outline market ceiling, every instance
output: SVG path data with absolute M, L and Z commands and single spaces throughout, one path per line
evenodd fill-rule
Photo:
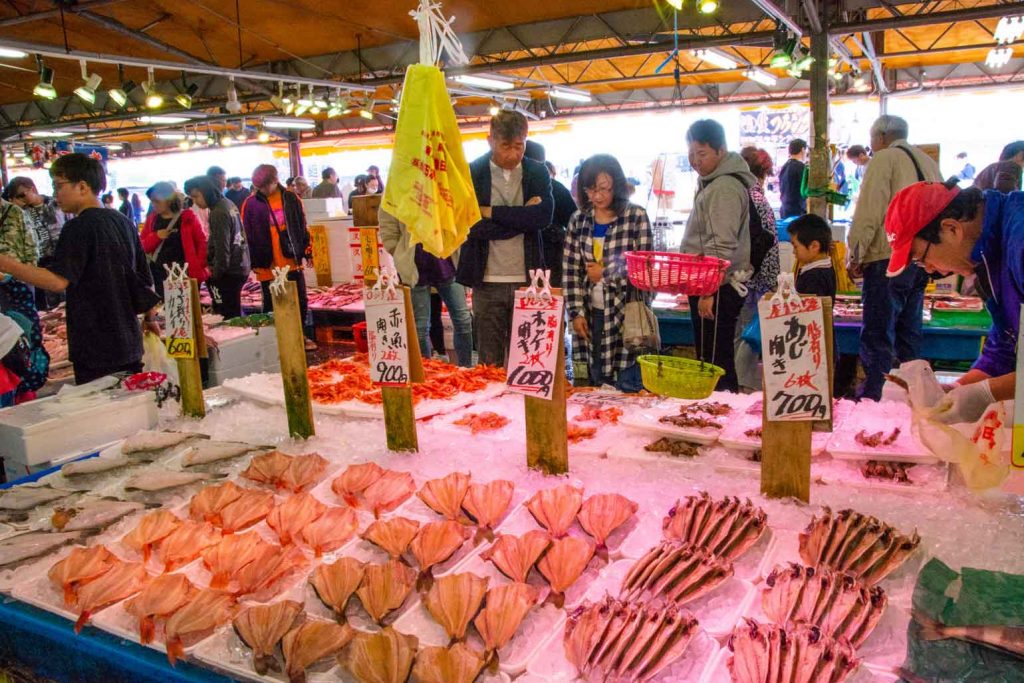
M 1024 43 L 1010 44 L 1008 63 L 996 68 L 985 66 L 999 18 L 1024 13 L 1021 0 L 935 0 L 923 2 L 888 2 L 884 0 L 721 0 L 713 13 L 701 14 L 694 0 L 684 0 L 677 15 L 668 0 L 543 0 L 443 0 L 443 13 L 455 17 L 454 26 L 472 63 L 448 72 L 500 77 L 514 82 L 514 88 L 503 93 L 452 82 L 457 112 L 466 119 L 483 118 L 494 105 L 518 106 L 536 117 L 723 102 L 787 101 L 806 97 L 807 81 L 769 65 L 778 26 L 807 35 L 818 25 L 829 27 L 837 60 L 836 93 L 861 95 L 1024 82 Z M 173 96 L 191 92 L 190 120 L 173 125 L 181 130 L 225 131 L 256 127 L 262 116 L 280 114 L 279 81 L 287 97 L 301 81 L 301 95 L 327 104 L 319 114 L 304 113 L 317 127 L 304 135 L 329 135 L 387 129 L 393 125 L 391 106 L 406 66 L 418 58 L 416 25 L 409 13 L 416 0 L 375 0 L 369 3 L 350 2 L 238 0 L 8 0 L 0 6 L 0 46 L 19 47 L 31 54 L 24 59 L 0 59 L 0 141 L 24 140 L 30 131 L 61 131 L 84 137 L 133 142 L 138 149 L 174 143 L 153 142 L 153 131 L 168 124 L 138 121 L 140 116 L 183 111 Z M 107 93 L 125 80 L 142 85 L 150 78 L 145 65 L 155 66 L 154 78 L 166 101 L 159 110 L 146 109 L 144 87 L 130 91 L 122 108 Z M 86 56 L 86 73 L 102 78 L 91 106 L 72 93 L 84 83 L 78 56 Z M 37 52 L 52 75 L 57 98 L 49 100 L 32 95 L 40 79 Z M 590 101 L 550 97 L 553 86 L 568 87 Z M 327 111 L 340 95 L 340 113 L 327 120 Z M 711 56 L 695 56 L 694 48 L 713 48 Z M 677 33 L 680 52 L 673 58 Z

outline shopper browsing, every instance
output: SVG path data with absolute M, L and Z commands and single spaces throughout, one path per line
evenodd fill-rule
M 540 233 L 552 222 L 553 208 L 550 176 L 543 164 L 524 158 L 528 126 L 527 118 L 518 112 L 504 109 L 491 119 L 488 141 L 491 151 L 469 164 L 482 219 L 471 228 L 466 242 L 461 246 L 456 281 L 473 289 L 473 306 L 480 363 L 505 367 L 509 350 L 515 289 L 526 284 L 529 270 L 545 267 Z
M 832 231 L 826 220 L 814 214 L 807 214 L 796 219 L 788 228 L 799 270 L 796 280 L 796 289 L 800 294 L 831 298 L 834 303 L 837 292 L 837 278 L 831 257 Z
M 339 179 L 335 169 L 328 167 L 323 169 L 321 174 L 322 178 L 321 182 L 312 190 L 312 198 L 318 199 L 331 198 L 339 198 L 343 196 L 339 187 Z
M 193 209 L 184 208 L 184 197 L 168 182 L 158 182 L 148 189 L 146 193 L 151 202 L 153 209 L 147 218 L 141 234 L 141 243 L 150 261 L 154 285 L 158 294 L 163 297 L 163 283 L 167 276 L 167 268 L 172 264 L 180 264 L 186 267 L 190 278 L 204 283 L 209 275 L 207 268 L 207 238 Z
M 235 176 L 228 179 L 228 188 L 224 193 L 227 198 L 235 204 L 238 209 L 241 209 L 241 205 L 250 194 L 249 189 L 244 186 L 240 177 Z
M 525 158 L 544 164 L 551 178 L 552 191 L 554 206 L 552 221 L 542 232 L 545 267 L 551 271 L 551 287 L 562 287 L 563 279 L 563 255 L 568 223 L 578 208 L 569 190 L 557 180 L 554 165 L 546 159 L 546 151 L 542 145 L 532 140 L 527 140 Z
M 134 212 L 129 197 L 129 191 L 125 188 L 118 188 L 117 193 L 120 203 L 117 210 L 123 214 L 134 223 Z
M 714 295 L 689 298 L 697 355 L 703 361 L 717 365 L 725 371 L 717 386 L 719 390 L 738 391 L 738 383 L 734 359 L 737 322 L 747 289 L 744 283 L 752 276 L 749 213 L 750 200 L 748 190 L 757 182 L 745 161 L 738 153 L 727 151 L 724 128 L 714 120 L 699 120 L 687 132 L 690 163 L 699 176 L 693 209 L 687 223 L 681 249 L 683 253 L 720 258 L 730 262 L 723 284 Z
M 197 176 L 185 182 L 184 189 L 197 207 L 209 210 L 210 223 L 206 257 L 210 275 L 206 282 L 212 298 L 214 312 L 226 319 L 241 316 L 241 290 L 250 273 L 249 255 L 239 211 L 231 199 L 219 193 L 216 186 L 208 176 Z
M 806 141 L 798 138 L 791 141 L 788 146 L 789 158 L 780 170 L 779 175 L 781 202 L 780 214 L 783 219 L 806 214 L 806 202 L 802 195 L 802 184 L 806 165 L 805 161 L 807 146 Z
M 871 145 L 874 155 L 863 180 L 848 239 L 851 278 L 863 277 L 862 293 L 863 313 L 860 353 L 866 379 L 858 391 L 859 398 L 880 400 L 885 377 L 894 365 L 919 358 L 923 342 L 922 319 L 924 292 L 928 279 L 921 269 L 905 269 L 899 277 L 887 278 L 885 272 L 891 253 L 885 230 L 885 218 L 890 202 L 898 191 L 918 181 L 940 181 L 941 177 L 938 165 L 931 157 L 907 142 L 909 126 L 902 118 L 886 115 L 878 118 L 871 127 Z
M 1021 306 L 1024 294 L 1024 193 L 983 192 L 976 187 L 960 189 L 951 181 L 947 183 L 916 183 L 899 192 L 893 200 L 884 224 L 893 248 L 886 274 L 892 279 L 917 266 L 930 273 L 954 273 L 965 276 L 976 275 L 979 289 L 985 296 L 993 323 L 979 358 L 935 409 L 935 418 L 947 423 L 975 422 L 992 402 L 1014 398 L 1016 360 Z
M 618 161 L 610 155 L 596 155 L 587 160 L 581 169 L 579 183 L 583 190 L 584 204 L 570 219 L 566 240 L 563 267 L 565 291 L 565 304 L 576 340 L 573 346 L 575 377 L 580 378 L 588 371 L 591 386 L 613 385 L 625 392 L 638 392 L 643 388 L 636 353 L 625 347 L 623 337 L 626 303 L 638 293 L 629 282 L 625 257 L 626 251 L 651 251 L 654 237 L 646 210 L 629 202 L 629 190 L 624 173 Z
M 1004 193 L 1021 190 L 1022 184 L 1022 173 L 1024 173 L 1024 141 L 1016 141 L 1006 145 L 1002 150 L 999 161 L 989 165 L 979 173 L 975 179 L 974 186 L 982 190 L 996 190 Z
M 35 287 L 67 294 L 67 328 L 70 359 L 74 365 L 75 381 L 80 384 L 117 372 L 136 372 L 142 369 L 142 334 L 137 315 L 145 312 L 147 328 L 158 334 L 154 307 L 160 301 L 152 288 L 151 275 L 135 228 L 121 213 L 101 209 L 99 195 L 105 188 L 105 175 L 100 162 L 83 154 L 74 153 L 59 157 L 50 169 L 56 199 L 62 211 L 76 215 L 64 225 L 49 269 L 25 264 L 10 256 L 0 255 L 0 271 Z

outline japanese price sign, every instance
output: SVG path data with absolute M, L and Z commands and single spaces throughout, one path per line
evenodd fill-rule
M 330 280 L 332 275 L 330 257 L 327 229 L 325 225 L 316 224 L 308 226 L 311 240 L 313 263 L 316 274 Z
M 364 289 L 371 380 L 375 385 L 396 387 L 408 385 L 410 368 L 405 305 L 402 292 L 389 288 Z
M 174 273 L 165 280 L 164 290 L 165 341 L 169 357 L 190 359 L 195 358 L 196 353 L 190 280 L 186 277 L 175 277 Z
M 558 356 L 563 342 L 559 334 L 563 311 L 563 298 L 558 296 L 537 296 L 524 290 L 516 293 L 512 324 L 511 345 L 508 364 L 507 385 L 514 392 L 551 400 L 554 382 L 559 380 L 556 376 Z
M 823 315 L 820 299 L 813 297 L 800 299 L 794 297 L 786 299 L 776 298 L 763 299 L 759 304 L 767 415 L 770 421 L 801 421 L 830 419 L 831 403 L 829 393 L 828 355 L 825 346 Z
M 360 249 L 360 255 L 362 271 L 363 276 L 374 280 L 378 277 L 380 265 L 379 261 L 378 230 L 376 227 L 359 227 Z
M 1012 467 L 1019 469 L 1024 469 L 1024 351 L 1024 343 L 1024 305 L 1022 305 L 1020 318 L 1022 325 L 1019 329 L 1017 348 L 1017 359 L 1013 430 L 1012 447 Z

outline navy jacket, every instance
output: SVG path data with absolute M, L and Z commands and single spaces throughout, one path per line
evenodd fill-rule
M 554 207 L 550 176 L 544 165 L 524 158 L 522 162 L 524 203 L 533 197 L 540 197 L 541 203 L 533 206 L 515 207 L 492 207 L 492 218 L 482 219 L 471 228 L 465 243 L 461 246 L 456 277 L 459 283 L 472 288 L 483 283 L 490 241 L 508 239 L 524 234 L 524 259 L 527 270 L 545 267 L 542 244 L 542 231 L 551 224 Z M 477 199 L 480 206 L 491 206 L 492 179 L 490 165 L 491 155 L 489 153 L 471 162 L 470 168 Z M 523 272 L 523 281 L 528 280 L 528 272 Z

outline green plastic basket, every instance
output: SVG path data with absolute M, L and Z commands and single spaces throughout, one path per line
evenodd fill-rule
M 719 378 L 726 373 L 721 367 L 695 360 L 661 355 L 645 355 L 638 358 L 644 387 L 655 394 L 684 399 L 705 399 L 713 392 Z

